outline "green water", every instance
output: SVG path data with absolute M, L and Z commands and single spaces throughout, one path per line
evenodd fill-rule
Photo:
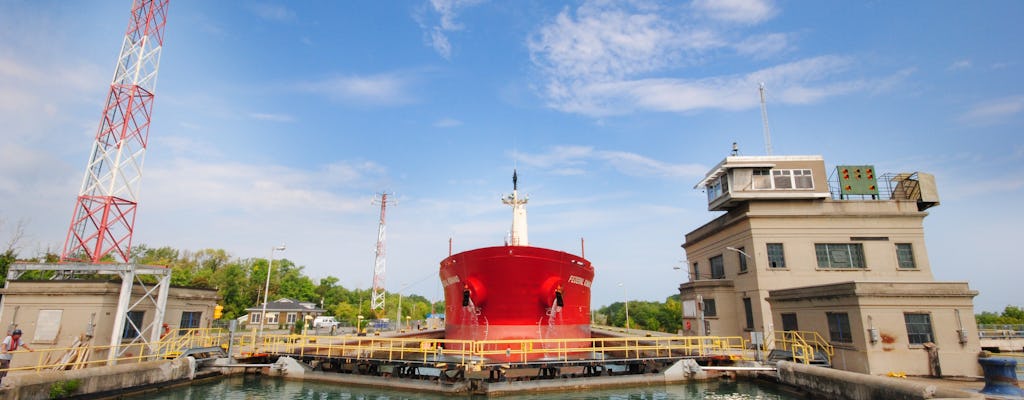
M 250 375 L 233 377 L 128 397 L 124 399 L 194 400 L 207 399 L 263 399 L 330 400 L 338 399 L 351 400 L 440 400 L 458 396 L 345 386 L 337 384 L 314 382 L 288 381 L 271 377 Z M 747 381 L 713 381 L 662 386 L 652 386 L 506 396 L 495 398 L 505 400 L 546 399 L 609 400 L 665 400 L 688 399 L 731 400 L 796 400 L 802 398 Z

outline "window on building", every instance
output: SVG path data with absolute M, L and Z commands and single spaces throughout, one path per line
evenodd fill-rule
M 291 324 L 293 324 L 296 320 L 297 316 L 296 313 L 288 313 L 286 316 L 286 323 Z
M 279 320 L 279 313 L 275 312 L 269 312 L 268 311 L 267 316 L 266 324 L 277 324 Z
M 912 243 L 898 243 L 896 246 L 896 252 L 898 264 L 898 267 L 902 269 L 917 269 L 913 253 Z
M 747 262 L 747 257 L 745 254 L 745 247 L 739 247 L 737 253 L 739 264 L 739 272 L 746 272 L 748 267 Z
M 188 329 L 195 329 L 200 327 L 201 323 L 201 312 L 197 311 L 190 312 L 186 311 L 182 313 L 181 321 L 179 325 L 179 335 L 186 334 Z
M 771 190 L 772 189 L 814 189 L 812 173 L 810 169 L 774 169 L 760 168 L 752 170 L 752 185 L 753 189 Z
M 783 243 L 767 243 L 767 251 L 769 264 L 770 268 L 786 268 L 786 266 L 783 248 Z
M 815 244 L 818 268 L 866 268 L 862 243 L 855 243 L 853 244 Z
M 703 301 L 703 312 L 704 316 L 717 316 L 716 304 L 715 299 L 709 299 L 705 298 Z
M 690 280 L 695 281 L 701 279 L 699 268 L 699 263 L 695 261 L 692 265 L 692 270 L 693 278 Z
M 745 314 L 746 324 L 746 329 L 750 330 L 754 330 L 754 320 L 752 306 L 751 298 L 743 298 L 743 302 Z
M 260 323 L 261 319 L 261 315 L 262 316 L 260 312 L 252 312 L 250 315 L 250 323 Z
M 711 279 L 725 279 L 724 264 L 724 259 L 722 255 L 718 255 L 709 259 L 711 274 Z
M 729 191 L 728 186 L 728 182 L 727 175 L 723 175 L 712 182 L 707 185 L 706 190 L 708 201 L 710 202 L 716 199 Z
M 850 326 L 849 317 L 847 313 L 837 313 L 827 312 L 826 314 L 829 328 L 830 340 L 835 342 L 852 343 L 852 334 Z
M 799 331 L 798 325 L 797 316 L 795 313 L 782 313 L 781 316 L 782 323 L 782 327 L 783 331 Z
M 930 315 L 925 313 L 904 313 L 909 343 L 912 344 L 923 344 L 929 342 L 933 342 L 932 326 L 931 324 Z
M 771 173 L 770 169 L 764 168 L 753 169 L 752 176 L 752 185 L 753 189 L 772 189 Z
M 144 311 L 129 311 L 127 313 L 124 325 L 122 337 L 124 339 L 131 339 L 138 338 L 141 334 L 144 315 Z

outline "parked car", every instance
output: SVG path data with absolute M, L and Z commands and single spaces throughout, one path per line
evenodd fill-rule
M 314 319 L 313 323 L 313 327 L 319 329 L 329 329 L 338 327 L 341 323 L 332 316 L 319 316 Z

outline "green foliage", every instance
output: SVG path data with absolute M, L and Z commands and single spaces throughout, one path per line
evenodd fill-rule
M 59 381 L 54 383 L 50 386 L 49 395 L 50 399 L 56 399 L 68 397 L 74 393 L 81 386 L 81 380 L 76 379 L 65 381 Z
M 994 324 L 1007 325 L 1024 324 L 1024 309 L 1016 306 L 1010 306 L 1008 305 L 1001 314 L 986 311 L 976 315 L 976 322 L 979 324 Z
M 629 301 L 629 310 L 630 328 L 664 332 L 678 332 L 681 328 L 681 304 L 670 296 L 665 302 Z M 606 318 L 607 325 L 624 327 L 626 310 L 622 301 L 600 308 L 594 312 Z

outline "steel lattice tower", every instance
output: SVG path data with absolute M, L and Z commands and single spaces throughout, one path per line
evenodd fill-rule
M 96 263 L 111 253 L 125 263 L 129 261 L 137 204 L 138 191 L 150 125 L 156 81 L 164 35 L 168 0 L 134 0 L 128 25 L 85 173 L 81 189 L 77 198 L 61 259 Z
M 379 316 L 383 315 L 385 306 L 385 274 L 386 270 L 385 255 L 385 238 L 386 228 L 385 219 L 388 195 L 382 192 L 380 200 L 381 207 L 379 224 L 378 237 L 376 245 L 376 253 L 374 267 L 373 284 L 371 302 L 371 309 Z

